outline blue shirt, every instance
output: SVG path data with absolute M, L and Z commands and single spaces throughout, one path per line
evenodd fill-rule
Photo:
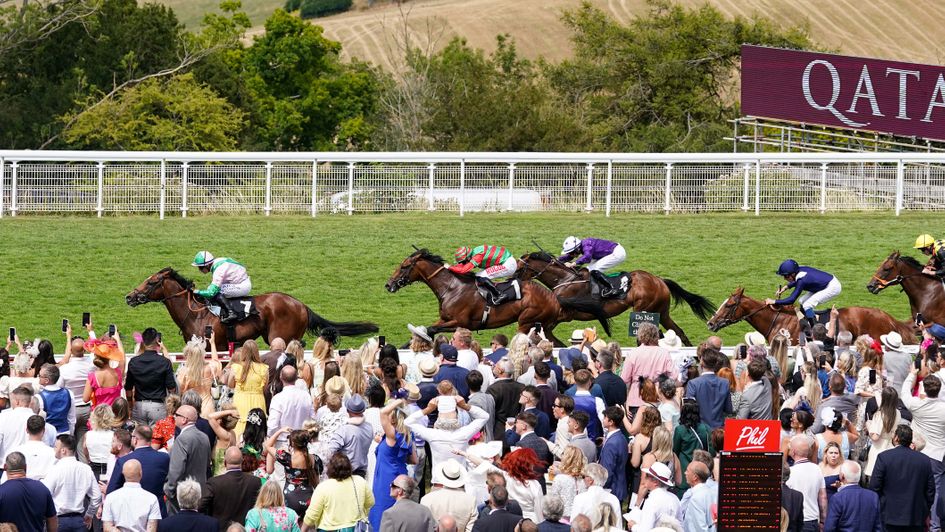
M 438 384 L 444 380 L 449 380 L 454 386 L 456 390 L 464 399 L 468 400 L 469 396 L 469 392 L 468 385 L 466 381 L 466 377 L 469 371 L 464 368 L 455 365 L 447 364 L 442 364 L 433 381 Z
M 695 398 L 699 406 L 701 421 L 713 429 L 723 426 L 725 414 L 730 414 L 734 413 L 731 401 L 729 382 L 711 373 L 707 373 L 689 381 L 686 386 L 687 395 Z
M 484 356 L 487 358 L 494 364 L 498 363 L 503 357 L 507 356 L 508 352 L 507 348 L 504 347 L 500 347 L 488 355 Z
M 16 525 L 18 532 L 44 532 L 46 528 L 46 519 L 57 515 L 55 505 L 51 494 L 44 484 L 39 481 L 27 478 L 18 478 L 9 480 L 0 486 L 0 522 L 8 522 Z
M 823 290 L 835 278 L 832 274 L 806 266 L 801 266 L 794 280 L 788 283 L 787 288 L 795 288 L 789 296 L 775 301 L 775 305 L 788 305 L 793 304 L 803 291 L 807 291 L 813 293 Z

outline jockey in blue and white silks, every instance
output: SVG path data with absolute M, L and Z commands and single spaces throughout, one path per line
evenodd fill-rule
M 793 288 L 793 292 L 789 296 L 777 300 L 767 299 L 765 304 L 774 305 L 789 305 L 798 302 L 802 309 L 805 317 L 813 324 L 815 317 L 814 309 L 819 305 L 833 299 L 841 293 L 841 285 L 838 279 L 831 274 L 808 266 L 799 266 L 796 261 L 789 259 L 780 264 L 777 274 L 782 276 L 788 281 L 787 285 L 778 291 L 779 296 L 788 289 Z

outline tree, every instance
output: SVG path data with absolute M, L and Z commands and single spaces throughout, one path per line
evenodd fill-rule
M 210 151 L 231 151 L 238 147 L 239 134 L 244 124 L 244 113 L 195 80 L 193 74 L 188 73 L 168 78 L 152 78 L 122 91 L 119 95 L 75 116 L 66 115 L 69 125 L 63 135 L 64 140 L 76 147 L 86 149 L 123 150 Z

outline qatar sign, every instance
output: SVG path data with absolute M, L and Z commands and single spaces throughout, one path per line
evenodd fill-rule
M 945 140 L 945 67 L 745 45 L 741 48 L 741 109 L 743 115 L 925 138 Z

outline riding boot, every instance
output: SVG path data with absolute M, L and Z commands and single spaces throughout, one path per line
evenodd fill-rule
M 498 289 L 495 285 L 489 278 L 480 277 L 476 279 L 481 285 L 485 287 L 487 291 L 491 294 L 493 300 L 493 304 L 497 306 L 503 302 L 504 298 L 500 293 Z
M 219 318 L 222 324 L 227 324 L 232 323 L 235 317 L 230 310 L 222 293 L 216 293 L 211 300 L 212 303 L 220 307 L 220 311 Z
M 599 270 L 591 270 L 590 273 L 592 277 L 596 280 L 600 289 L 600 298 L 606 298 L 611 296 L 613 292 L 605 274 Z

